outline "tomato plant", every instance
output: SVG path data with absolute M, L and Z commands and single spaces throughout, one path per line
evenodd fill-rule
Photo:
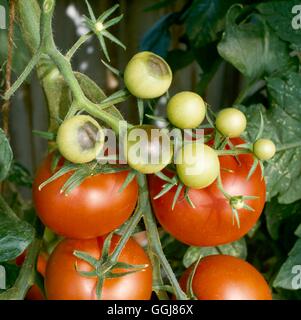
M 149 299 L 153 297 L 160 299 L 272 299 L 300 299 L 299 275 L 301 235 L 301 213 L 300 164 L 301 159 L 300 60 L 301 37 L 293 15 L 296 1 L 268 1 L 198 0 L 182 2 L 158 1 L 137 15 L 134 4 L 124 3 L 122 7 L 127 14 L 126 27 L 119 25 L 124 14 L 118 15 L 118 3 L 99 14 L 97 4 L 85 1 L 86 13 L 83 17 L 84 28 L 79 26 L 71 2 L 67 12 L 78 28 L 71 36 L 62 10 L 57 10 L 55 0 L 4 1 L 4 8 L 8 14 L 8 30 L 0 28 L 0 95 L 1 99 L 0 164 L 0 299 Z M 136 27 L 157 18 L 157 9 L 167 12 L 143 36 L 139 46 L 133 41 L 139 33 Z M 42 251 L 50 255 L 43 288 L 43 273 L 39 256 Z M 37 82 L 28 77 L 33 70 L 36 74 L 43 90 L 36 90 Z M 112 50 L 114 45 L 125 49 L 125 40 L 130 54 Z M 27 255 L 23 263 L 19 257 L 24 251 Z M 76 34 L 81 34 L 73 45 L 69 47 Z M 34 139 L 32 133 L 46 141 Z M 38 162 L 47 154 L 37 170 Z M 33 97 L 43 91 L 45 96 Z M 16 92 L 23 93 L 11 100 Z
M 110 232 L 118 227 L 128 219 L 134 210 L 137 200 L 138 186 L 134 179 L 121 193 L 120 191 L 128 172 L 121 172 L 109 174 L 99 174 L 88 178 L 81 184 L 67 195 L 60 191 L 71 174 L 67 174 L 39 189 L 41 184 L 51 177 L 51 155 L 45 159 L 37 173 L 33 187 L 33 197 L 36 209 L 39 216 L 44 223 L 58 234 L 72 238 L 81 239 L 93 238 Z
M 88 272 L 93 270 L 92 266 L 85 261 L 80 260 L 73 255 L 74 250 L 83 251 L 97 259 L 100 257 L 103 249 L 103 238 L 86 240 L 74 240 L 66 239 L 59 243 L 50 257 L 47 265 L 45 281 L 46 292 L 48 299 L 63 300 L 97 300 L 96 289 L 97 277 L 86 277 L 78 272 Z M 149 259 L 143 250 L 133 239 L 129 239 L 123 249 L 117 261 L 135 265 L 148 265 L 143 270 L 117 278 L 108 278 L 104 280 L 102 295 L 102 299 L 107 300 L 149 300 L 152 292 L 152 269 Z M 110 251 L 114 249 L 120 237 L 115 236 L 112 240 Z M 115 274 L 128 271 L 125 269 L 119 268 L 112 272 Z

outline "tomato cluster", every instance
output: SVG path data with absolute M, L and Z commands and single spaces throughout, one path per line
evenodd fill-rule
M 104 144 L 104 131 L 95 119 L 87 115 L 76 115 L 62 122 L 57 134 L 57 146 L 62 158 L 57 164 L 53 153 L 48 155 L 38 170 L 34 183 L 33 198 L 38 215 L 44 224 L 58 235 L 65 237 L 54 249 L 49 258 L 45 274 L 45 291 L 48 299 L 99 299 L 98 287 L 101 283 L 101 299 L 150 299 L 152 291 L 152 269 L 151 262 L 141 246 L 132 237 L 127 241 L 115 263 L 117 269 L 102 270 L 108 259 L 103 261 L 103 256 L 109 257 L 121 238 L 115 235 L 111 239 L 109 234 L 113 232 L 129 219 L 137 204 L 139 188 L 135 177 L 124 186 L 130 171 L 148 174 L 149 191 L 153 210 L 158 221 L 166 231 L 185 244 L 196 246 L 215 246 L 232 242 L 241 238 L 255 225 L 264 207 L 266 188 L 259 164 L 253 169 L 255 158 L 258 162 L 272 158 L 275 152 L 275 145 L 269 140 L 259 139 L 247 149 L 242 149 L 247 143 L 239 137 L 246 128 L 247 122 L 243 113 L 236 108 L 225 108 L 217 115 L 208 133 L 211 138 L 206 142 L 195 137 L 175 150 L 169 132 L 165 130 L 155 142 L 153 132 L 156 128 L 150 125 L 142 125 L 130 128 L 127 133 L 126 149 L 118 152 L 124 152 L 129 169 L 97 174 L 91 170 L 91 174 L 78 183 L 74 177 L 75 168 L 65 172 L 52 179 L 68 162 L 85 166 L 89 169 L 98 164 L 96 159 Z M 191 287 L 197 299 L 271 299 L 270 291 L 264 279 L 254 268 L 244 261 L 228 256 L 205 257 L 195 268 Z M 166 93 L 172 81 L 171 67 L 160 57 L 150 52 L 143 52 L 134 56 L 125 69 L 124 76 L 125 85 L 130 93 L 139 99 L 155 99 Z M 167 102 L 167 116 L 169 127 L 181 130 L 199 128 L 208 114 L 208 107 L 202 98 L 195 93 L 186 91 L 175 95 Z M 134 143 L 130 138 L 132 131 L 138 128 L 145 132 L 147 140 L 144 151 L 147 159 L 156 156 L 160 159 L 159 163 L 151 163 L 137 156 Z M 180 283 L 186 292 L 191 267 L 181 278 Z M 71 180 L 75 185 L 68 193 L 62 192 L 66 183 Z M 145 266 L 127 275 L 128 267 L 135 268 L 135 264 Z M 110 240 L 108 249 L 105 243 Z

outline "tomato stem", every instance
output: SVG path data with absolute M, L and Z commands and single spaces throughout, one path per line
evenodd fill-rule
M 163 251 L 161 244 L 156 222 L 152 212 L 151 207 L 149 200 L 149 195 L 146 177 L 145 175 L 139 173 L 137 176 L 141 194 L 145 202 L 144 211 L 143 217 L 147 232 L 149 248 L 149 252 L 152 256 L 153 261 L 153 265 L 155 265 L 159 268 L 156 260 L 160 260 L 159 261 L 167 275 L 172 286 L 175 294 L 178 300 L 186 300 L 188 299 L 186 295 L 181 288 L 171 267 Z M 154 275 L 160 277 L 154 280 L 156 285 L 161 285 L 162 281 L 161 275 L 162 274 Z M 159 280 L 161 284 L 155 282 Z

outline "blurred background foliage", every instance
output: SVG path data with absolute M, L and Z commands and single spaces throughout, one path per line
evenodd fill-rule
M 292 29 L 292 21 L 298 12 L 292 13 L 293 5 L 300 5 L 297 0 L 268 1 L 244 0 L 120 0 L 89 0 L 95 12 L 101 12 L 118 2 L 125 19 L 113 31 L 127 47 L 126 52 L 114 45 L 109 45 L 111 64 L 122 70 L 132 55 L 141 50 L 153 51 L 166 59 L 173 69 L 174 79 L 170 94 L 183 90 L 197 91 L 215 110 L 234 105 L 246 111 L 249 122 L 247 137 L 254 138 L 260 123 L 260 110 L 263 114 L 266 123 L 265 136 L 274 140 L 278 146 L 290 145 L 266 166 L 268 190 L 268 202 L 261 220 L 245 238 L 237 242 L 215 248 L 188 248 L 162 232 L 162 244 L 177 274 L 197 260 L 200 250 L 203 255 L 218 253 L 230 254 L 246 258 L 264 274 L 274 288 L 276 298 L 301 299 L 301 292 L 293 283 L 293 266 L 301 265 L 301 108 L 300 104 L 301 92 L 300 58 L 301 42 L 301 31 Z M 32 130 L 48 130 L 48 116 L 44 97 L 36 75 L 32 76 L 13 98 L 10 116 L 10 138 L 15 158 L 22 166 L 16 163 L 9 178 L 23 186 L 30 186 L 30 175 L 45 154 L 47 145 L 42 139 L 33 136 Z M 59 0 L 57 4 L 54 23 L 55 39 L 62 52 L 67 52 L 79 36 L 87 32 L 81 17 L 87 10 L 84 0 Z M 93 39 L 83 46 L 72 60 L 73 68 L 86 74 L 102 87 L 107 95 L 123 86 L 101 63 L 102 56 L 97 40 Z M 14 78 L 22 71 L 31 56 L 16 23 L 14 38 L 15 46 L 13 60 Z M 7 31 L 0 29 L 0 78 L 1 94 L 4 89 L 4 73 L 7 56 Z M 132 123 L 137 121 L 137 111 L 134 100 L 120 106 L 121 111 Z M 156 113 L 165 113 L 160 101 Z M 7 7 L 7 0 L 0 0 L 0 4 Z M 297 283 L 301 289 L 301 275 Z M 301 19 L 294 21 L 301 26 Z

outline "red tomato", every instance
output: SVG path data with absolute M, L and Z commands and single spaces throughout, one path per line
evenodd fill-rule
M 83 239 L 93 238 L 110 232 L 120 226 L 129 218 L 135 207 L 138 195 L 138 185 L 134 179 L 121 193 L 119 191 L 127 176 L 128 172 L 121 172 L 109 174 L 99 174 L 87 178 L 80 185 L 70 192 L 67 196 L 60 191 L 64 184 L 73 173 L 68 173 L 48 184 L 41 190 L 38 189 L 39 185 L 46 180 L 52 175 L 50 168 L 51 162 L 51 156 L 48 156 L 41 166 L 37 173 L 34 183 L 33 190 L 33 196 L 36 209 L 39 216 L 43 223 L 56 233 L 70 238 Z
M 40 289 L 37 285 L 33 285 L 28 291 L 26 295 L 25 301 L 26 300 L 45 300 L 45 299 L 44 295 Z
M 67 239 L 60 242 L 51 255 L 47 265 L 45 281 L 45 288 L 48 300 L 97 300 L 96 289 L 97 278 L 85 277 L 79 274 L 75 268 L 75 263 L 80 271 L 92 271 L 93 267 L 83 260 L 76 258 L 73 254 L 74 250 L 83 251 L 97 259 L 101 256 L 104 238 L 100 238 L 87 240 L 73 240 Z M 105 279 L 103 287 L 102 294 L 102 300 L 146 300 L 150 299 L 152 291 L 152 269 L 150 260 L 144 251 L 133 239 L 129 239 L 122 251 L 118 260 L 119 261 L 131 264 L 148 264 L 148 267 L 135 273 L 118 278 Z M 113 236 L 110 251 L 113 251 L 120 238 L 119 236 Z M 119 269 L 113 272 L 124 272 L 127 270 Z
M 215 255 L 213 256 L 208 256 L 202 259 L 197 267 L 192 283 L 192 289 L 195 296 L 200 300 L 271 300 L 272 298 L 270 289 L 264 277 L 250 264 L 241 259 L 225 255 Z M 180 280 L 180 284 L 183 290 L 187 291 L 187 282 L 193 267 L 186 270 Z
M 172 204 L 176 191 L 176 187 L 157 200 L 152 199 L 162 190 L 162 187 L 166 182 L 154 175 L 149 177 L 150 194 L 155 215 L 164 229 L 180 241 L 190 245 L 199 246 L 214 246 L 228 243 L 237 240 L 246 234 L 254 225 L 257 221 L 264 207 L 266 196 L 266 188 L 264 180 L 261 177 L 261 171 L 259 165 L 251 178 L 247 180 L 248 173 L 254 161 L 252 155 L 238 155 L 239 163 L 234 156 L 223 156 L 219 157 L 221 170 L 221 176 L 224 188 L 230 195 L 258 196 L 256 200 L 247 200 L 246 204 L 252 207 L 255 211 L 250 211 L 243 209 L 239 209 L 240 228 L 233 220 L 233 214 L 228 201 L 218 188 L 216 180 L 212 185 L 199 190 L 193 189 L 189 189 L 189 196 L 196 208 L 191 207 L 184 197 L 184 191 L 183 189 L 176 203 L 174 210 L 172 210 Z M 232 142 L 237 145 L 245 142 L 240 139 L 233 139 Z M 165 173 L 172 176 L 172 173 Z

